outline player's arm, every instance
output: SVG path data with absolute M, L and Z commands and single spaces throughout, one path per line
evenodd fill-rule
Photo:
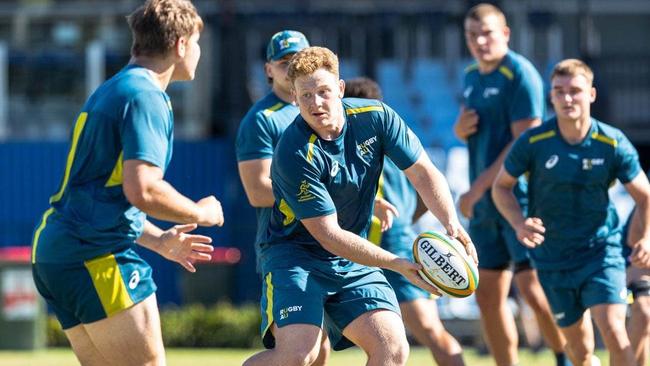
M 187 234 L 198 226 L 194 224 L 177 225 L 165 231 L 159 228 L 146 219 L 142 235 L 135 241 L 140 245 L 157 253 L 169 260 L 179 263 L 190 272 L 195 272 L 196 270 L 193 264 L 198 261 L 209 261 L 211 257 L 210 253 L 214 250 L 213 246 L 209 245 L 212 241 L 210 237 L 199 235 Z
M 468 234 L 464 230 L 458 219 L 451 193 L 444 176 L 433 164 L 426 153 L 422 152 L 414 164 L 403 171 L 420 196 L 426 206 L 436 217 L 445 228 L 448 234 L 456 238 L 465 246 L 468 253 L 478 263 L 475 249 Z
M 496 206 L 499 211 L 515 230 L 519 241 L 527 247 L 533 248 L 543 242 L 545 229 L 540 218 L 524 218 L 520 205 L 513 192 L 513 189 L 517 183 L 517 178 L 512 176 L 502 167 L 495 180 L 491 191 L 493 200 Z
M 213 196 L 205 197 L 196 203 L 181 194 L 163 179 L 163 170 L 157 166 L 142 160 L 130 159 L 123 162 L 123 191 L 128 201 L 145 213 L 157 219 L 179 223 L 197 223 L 202 226 L 223 225 L 224 220 L 220 202 Z
M 254 207 L 273 207 L 274 199 L 272 188 L 271 174 L 270 170 L 272 159 L 266 158 L 264 159 L 257 159 L 242 161 L 238 163 L 239 174 L 245 191 L 250 204 Z
M 636 203 L 636 210 L 631 220 L 629 231 L 628 244 L 633 250 L 630 257 L 633 264 L 638 267 L 645 268 L 650 268 L 650 186 L 646 173 L 640 172 L 633 180 L 624 185 L 626 189 Z
M 301 222 L 310 233 L 325 249 L 334 254 L 363 265 L 388 269 L 399 273 L 408 278 L 412 283 L 434 294 L 440 294 L 435 288 L 424 281 L 420 278 L 417 272 L 421 266 L 387 251 L 351 232 L 345 230 L 340 227 L 337 220 L 337 213 L 312 218 L 302 219 Z
M 459 198 L 459 207 L 463 215 L 469 218 L 473 217 L 473 207 L 491 187 L 514 141 L 525 131 L 530 128 L 540 125 L 542 121 L 538 118 L 530 118 L 516 121 L 511 124 L 511 132 L 513 136 L 513 140 L 502 150 L 497 158 L 487 169 L 482 172 L 472 184 L 469 190 Z

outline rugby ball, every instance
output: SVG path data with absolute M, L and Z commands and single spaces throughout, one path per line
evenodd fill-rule
M 477 268 L 472 258 L 468 256 L 463 245 L 459 241 L 444 234 L 433 231 L 429 231 L 420 234 L 415 240 L 413 246 L 413 254 L 416 262 L 422 265 L 423 269 L 418 271 L 421 277 L 427 282 L 437 288 L 443 293 L 452 297 L 461 298 L 471 295 L 478 288 L 479 278 Z

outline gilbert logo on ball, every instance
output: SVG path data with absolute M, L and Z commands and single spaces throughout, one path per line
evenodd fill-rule
M 419 234 L 413 245 L 413 253 L 416 262 L 422 265 L 423 269 L 418 272 L 423 279 L 449 296 L 460 298 L 470 296 L 478 286 L 479 280 L 478 271 L 473 259 L 468 256 L 463 245 L 455 239 L 437 232 L 430 231 Z

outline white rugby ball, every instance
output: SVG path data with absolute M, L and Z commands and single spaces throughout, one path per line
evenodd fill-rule
M 449 296 L 460 298 L 469 296 L 477 289 L 479 281 L 478 270 L 472 258 L 468 256 L 463 245 L 459 241 L 444 234 L 433 231 L 429 231 L 420 234 L 415 240 L 413 246 L 413 253 L 416 262 L 422 265 L 423 269 L 418 272 L 423 279 Z

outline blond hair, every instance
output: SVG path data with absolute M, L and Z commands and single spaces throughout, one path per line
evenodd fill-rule
M 497 17 L 502 24 L 502 25 L 507 26 L 507 23 L 505 15 L 499 8 L 491 4 L 485 3 L 481 3 L 470 8 L 466 14 L 465 20 L 473 20 L 479 22 L 483 21 L 487 16 L 493 15 Z
M 553 69 L 551 76 L 551 81 L 557 76 L 572 76 L 583 75 L 587 80 L 590 86 L 592 85 L 594 77 L 593 71 L 587 64 L 580 60 L 576 59 L 565 59 L 556 64 Z
M 137 9 L 126 18 L 133 35 L 133 42 L 130 53 L 135 56 L 165 56 L 173 49 L 177 41 L 182 37 L 190 37 L 193 33 L 203 31 L 203 22 L 193 4 L 187 0 L 147 0 L 144 5 Z
M 322 47 L 308 47 L 296 53 L 292 58 L 288 67 L 288 76 L 292 84 L 298 77 L 314 74 L 312 73 L 321 68 L 333 74 L 338 78 L 339 76 L 339 62 L 337 56 L 329 49 Z

